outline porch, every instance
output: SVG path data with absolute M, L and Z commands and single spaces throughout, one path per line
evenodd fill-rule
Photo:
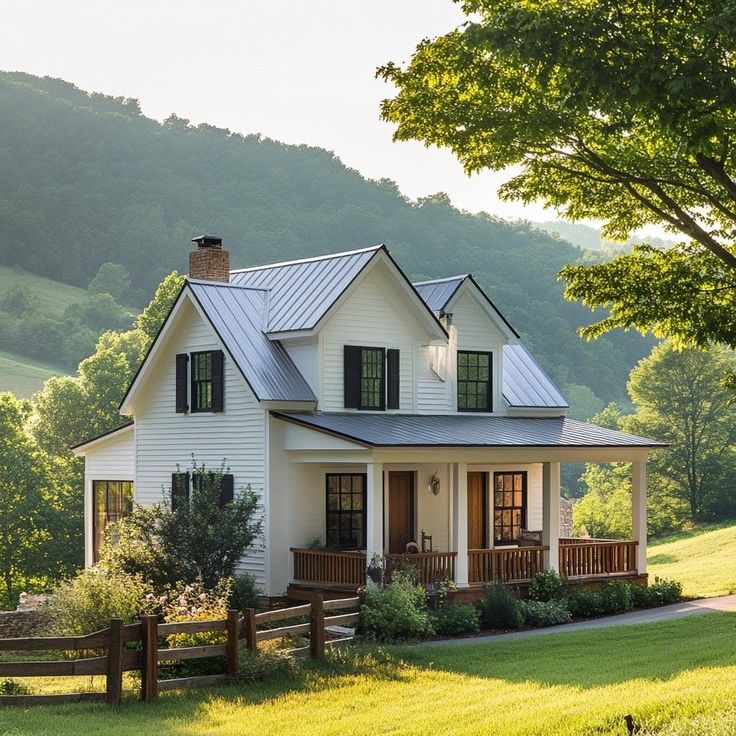
M 572 582 L 598 582 L 610 579 L 640 577 L 636 565 L 638 541 L 580 538 L 559 538 L 557 570 Z M 365 552 L 357 551 L 346 552 L 300 548 L 291 548 L 293 560 L 293 588 L 305 587 L 352 591 L 366 584 L 367 557 Z M 518 547 L 503 547 L 492 549 L 469 549 L 467 555 L 468 587 L 480 586 L 493 581 L 517 585 L 529 584 L 535 573 L 545 568 L 545 557 L 551 549 L 545 545 Z M 457 552 L 425 552 L 385 555 L 386 564 L 407 564 L 416 568 L 422 584 L 431 584 L 441 580 L 456 580 L 456 568 Z

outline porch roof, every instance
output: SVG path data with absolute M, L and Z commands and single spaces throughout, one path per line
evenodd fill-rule
M 653 439 L 636 436 L 564 417 L 510 417 L 456 414 L 430 415 L 306 412 L 271 412 L 275 417 L 328 434 L 357 442 L 370 447 L 542 447 L 597 448 L 660 448 L 668 445 Z

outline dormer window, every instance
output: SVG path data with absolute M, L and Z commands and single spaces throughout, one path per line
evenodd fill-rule
M 399 350 L 376 347 L 350 346 L 346 345 L 344 349 L 344 408 L 380 411 L 399 408 L 399 386 L 400 382 L 399 365 Z
M 457 356 L 457 411 L 492 412 L 492 407 L 491 393 L 492 389 L 492 357 L 490 352 L 458 351 Z

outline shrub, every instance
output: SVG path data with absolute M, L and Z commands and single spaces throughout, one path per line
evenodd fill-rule
M 501 583 L 494 583 L 487 585 L 483 597 L 478 604 L 480 621 L 484 628 L 504 628 L 519 629 L 523 624 L 523 617 L 518 600 L 511 590 Z
M 630 587 L 627 583 L 620 581 L 610 581 L 599 593 L 603 614 L 616 614 L 625 612 L 632 609 L 632 605 Z
M 533 600 L 521 601 L 522 609 L 525 621 L 529 626 L 538 627 L 550 626 L 568 623 L 572 620 L 572 615 L 565 599 L 557 599 L 553 600 L 543 601 Z
M 570 590 L 567 596 L 567 606 L 573 617 L 580 618 L 591 618 L 602 615 L 604 611 L 600 593 L 596 591 L 580 588 Z
M 676 602 L 681 598 L 682 590 L 682 585 L 677 581 L 655 578 L 655 582 L 647 587 L 632 585 L 630 589 L 633 606 L 637 608 L 644 608 L 669 604 Z
M 261 651 L 257 653 L 246 650 L 241 650 L 239 661 L 238 679 L 243 683 L 248 684 L 287 675 L 293 675 L 295 668 L 295 663 L 293 659 L 273 651 Z
M 470 604 L 454 604 L 440 607 L 434 616 L 434 625 L 437 634 L 444 636 L 457 636 L 469 633 L 476 633 L 480 631 L 479 619 L 479 615 L 476 607 Z
M 12 679 L 4 679 L 0 684 L 0 695 L 29 695 L 31 692 L 27 686 Z
M 242 611 L 247 608 L 258 608 L 262 591 L 258 586 L 254 576 L 247 574 L 238 575 L 233 578 L 232 589 L 229 602 L 229 607 Z
M 528 593 L 530 599 L 535 601 L 546 602 L 554 599 L 560 597 L 563 593 L 567 585 L 567 581 L 565 577 L 551 570 L 549 571 L 539 571 L 533 577 Z
M 78 573 L 75 577 L 61 583 L 56 588 L 44 606 L 44 613 L 48 621 L 48 633 L 59 636 L 83 635 L 108 627 L 111 618 L 121 618 L 127 623 L 132 622 L 136 617 L 150 608 L 150 598 L 146 599 L 146 587 L 141 577 L 120 572 L 112 572 L 99 566 L 93 566 Z
M 430 636 L 434 633 L 433 622 L 427 607 L 425 592 L 422 586 L 415 585 L 408 577 L 395 572 L 391 583 L 382 588 L 371 584 L 366 588 L 365 602 L 361 608 L 361 615 L 357 630 L 358 634 L 383 642 L 392 642 L 404 640 L 413 640 Z

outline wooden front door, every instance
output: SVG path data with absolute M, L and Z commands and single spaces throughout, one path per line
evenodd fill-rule
M 407 542 L 414 541 L 415 535 L 414 508 L 414 474 L 409 471 L 394 472 L 389 472 L 389 553 L 404 553 Z
M 468 549 L 486 549 L 487 512 L 486 487 L 486 474 L 481 472 L 468 472 L 467 478 L 468 522 Z

